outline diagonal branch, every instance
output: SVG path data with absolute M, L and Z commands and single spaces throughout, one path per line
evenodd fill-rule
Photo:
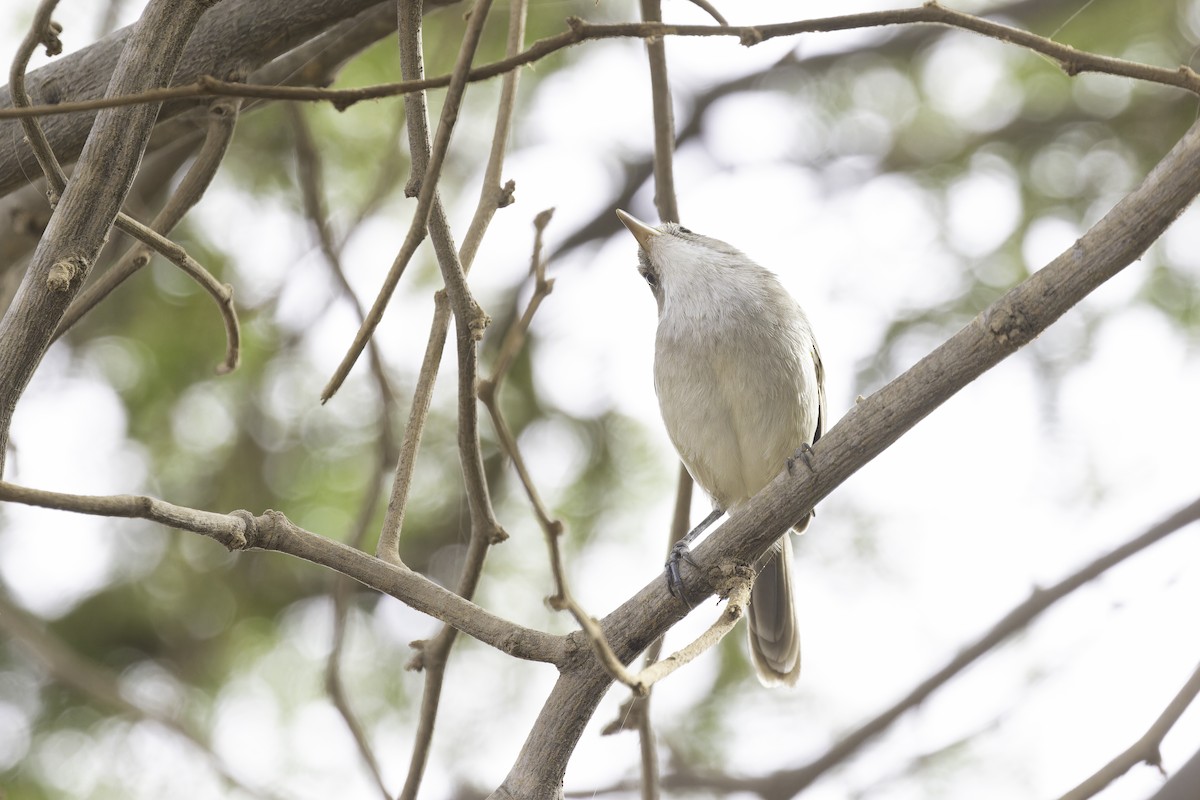
M 1160 746 L 1166 735 L 1200 693 L 1200 667 L 1198 667 L 1182 688 L 1141 738 L 1086 780 L 1062 796 L 1059 800 L 1086 800 L 1097 794 L 1136 765 L 1143 762 L 1162 770 Z
M 547 209 L 534 217 L 535 238 L 530 270 L 534 279 L 533 292 L 523 313 L 513 321 L 503 337 L 491 376 L 479 384 L 479 397 L 488 411 L 502 449 L 511 460 L 541 528 L 547 545 L 556 592 L 548 600 L 549 605 L 556 610 L 567 610 L 577 621 L 595 653 L 614 679 L 632 688 L 640 695 L 645 695 L 645 688 L 614 654 L 605 639 L 598 623 L 573 596 L 567 580 L 560 543 L 566 528 L 560 519 L 552 517 L 533 481 L 516 439 L 499 406 L 498 395 L 502 382 L 524 345 L 531 322 L 542 302 L 553 290 L 555 280 L 545 278 L 546 262 L 542 255 L 544 231 L 552 216 L 554 209 Z
M 349 350 L 322 392 L 322 402 L 327 402 L 340 387 L 378 325 L 400 279 L 428 230 L 435 204 L 437 184 L 468 81 L 470 65 L 479 42 L 491 0 L 476 0 L 448 87 L 438 128 L 427 159 L 421 170 L 416 208 L 407 235 L 363 324 L 360 328 Z M 475 340 L 486 325 L 486 317 L 471 296 L 460 264 L 457 269 L 449 268 L 447 261 L 457 264 L 457 255 L 451 247 L 446 260 L 439 251 L 439 262 L 458 324 L 466 326 Z M 422 155 L 413 151 L 414 172 Z M 418 6 L 416 15 L 419 26 L 420 11 Z M 410 115 L 410 132 L 414 126 Z
M 1092 291 L 1141 255 L 1200 191 L 1200 123 L 1195 124 L 1137 187 L 1064 253 L 985 309 L 977 318 L 903 374 L 850 410 L 810 451 L 811 470 L 798 458 L 692 552 L 698 568 L 685 571 L 685 594 L 693 607 L 711 592 L 707 569 L 729 559 L 749 565 L 762 555 L 782 531 L 804 517 L 822 499 L 960 389 L 1030 341 Z M 547 787 L 560 787 L 570 753 L 612 679 L 594 660 L 563 671 L 507 777 L 492 797 L 550 798 L 558 795 Z M 622 661 L 630 659 L 687 613 L 682 601 L 671 596 L 658 576 L 603 621 L 605 636 Z
M 233 135 L 241 102 L 238 98 L 214 100 L 208 108 L 208 123 L 203 144 L 184 177 L 167 202 L 147 227 L 165 237 L 199 201 L 207 190 L 223 159 Z M 114 266 L 107 270 L 84 290 L 68 308 L 54 335 L 55 341 L 128 278 L 148 263 L 151 255 L 151 248 L 143 244 L 131 247 Z
M 101 110 L 81 155 L 75 174 L 65 189 L 14 298 L 0 324 L 0 469 L 3 463 L 14 408 L 48 346 L 58 324 L 96 258 L 128 192 L 158 115 L 157 103 Z M 114 72 L 109 89 L 109 95 L 132 94 L 169 83 L 186 42 L 211 0 L 151 0 L 130 37 Z

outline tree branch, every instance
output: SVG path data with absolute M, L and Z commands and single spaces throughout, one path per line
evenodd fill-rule
M 203 15 L 182 53 L 175 52 L 178 60 L 173 82 L 183 85 L 194 84 L 203 76 L 243 78 L 277 57 L 313 38 L 334 24 L 378 4 L 378 0 L 224 0 L 218 7 Z M 62 114 L 45 120 L 45 130 L 54 152 L 63 163 L 72 163 L 80 154 L 99 109 L 125 104 L 118 96 L 145 95 L 144 87 L 127 87 L 114 93 L 107 91 L 114 68 L 135 26 L 131 26 L 28 74 L 29 91 L 43 104 L 34 108 L 65 108 Z M 10 92 L 0 88 L 0 195 L 26 183 L 26 175 L 37 169 L 12 120 L 21 113 L 5 106 L 13 105 Z M 157 119 L 161 122 L 195 106 L 199 96 L 193 96 L 188 103 L 169 103 L 160 109 Z M 35 110 L 33 116 L 47 116 Z
M 1166 735 L 1194 700 L 1200 692 L 1200 667 L 1198 667 L 1186 683 L 1141 738 L 1086 780 L 1062 796 L 1059 800 L 1086 800 L 1097 794 L 1140 762 L 1156 767 L 1162 772 L 1160 745 Z
M 208 124 L 203 144 L 184 177 L 167 202 L 151 222 L 148 228 L 165 237 L 199 201 L 207 190 L 223 159 L 234 132 L 241 102 L 237 99 L 221 99 L 211 102 L 208 111 Z M 69 306 L 53 336 L 55 341 L 122 283 L 150 261 L 152 250 L 143 244 L 131 247 L 116 264 L 107 270 L 81 292 L 74 302 Z
M 684 571 L 685 594 L 693 607 L 712 591 L 708 570 L 725 560 L 753 564 L 783 531 L 810 512 L 818 502 L 964 386 L 1027 343 L 1089 293 L 1141 255 L 1200 191 L 1200 123 L 1194 125 L 1138 186 L 1064 253 L 992 304 L 972 322 L 892 382 L 857 405 L 810 449 L 811 470 L 799 458 L 692 551 L 697 567 Z M 590 661 L 564 669 L 513 766 L 493 798 L 558 798 L 568 757 L 611 679 L 598 663 Z M 671 596 L 659 576 L 602 621 L 605 636 L 622 662 L 630 659 L 687 613 L 683 602 Z
M 140 518 L 212 538 L 230 550 L 271 550 L 288 554 L 331 569 L 402 602 L 516 658 L 558 665 L 572 658 L 578 647 L 567 638 L 526 628 L 499 618 L 417 573 L 384 562 L 347 545 L 296 526 L 281 513 L 270 510 L 257 517 L 243 510 L 222 514 L 178 506 L 159 499 L 136 495 L 86 496 L 40 490 L 0 481 L 0 500 L 91 515 L 124 518 Z
M 735 36 L 746 47 L 768 40 L 802 34 L 918 24 L 937 25 L 961 29 L 1016 45 L 1051 58 L 1068 76 L 1091 72 L 1131 78 L 1182 89 L 1200 95 L 1200 75 L 1185 64 L 1173 69 L 1084 52 L 1041 36 L 932 3 L 919 7 L 753 26 L 717 26 L 640 23 L 592 24 L 573 16 L 567 19 L 568 30 L 538 41 L 518 55 L 472 69 L 466 78 L 471 82 L 483 81 L 537 61 L 566 48 L 587 41 L 617 38 L 655 39 L 670 36 L 698 37 Z M 225 95 L 266 99 L 329 102 L 341 111 L 361 101 L 380 99 L 449 86 L 454 73 L 438 77 L 341 90 L 236 83 L 207 76 L 198 77 L 193 83 L 137 94 L 72 103 L 41 105 L 22 110 L 0 108 L 0 120 L 29 116 L 47 116 L 94 110 L 118 105 L 171 100 L 198 100 L 217 95 Z
M 433 241 L 457 323 L 470 332 L 473 341 L 479 339 L 488 319 L 471 296 L 462 267 L 452 244 L 448 243 L 448 227 L 437 194 L 437 184 L 468 81 L 469 68 L 480 38 L 491 0 L 476 0 L 447 90 L 437 131 L 431 148 L 413 148 L 414 172 L 420 176 L 416 208 L 406 237 L 365 320 L 347 353 L 322 392 L 322 402 L 327 402 L 341 386 L 380 321 L 394 291 L 409 262 L 432 225 L 440 231 Z M 410 138 L 421 126 L 414 126 L 411 113 L 409 119 Z M 419 8 L 416 17 L 419 25 Z
M 2 470 L 13 410 L 49 344 L 54 331 L 95 260 L 127 194 L 159 111 L 155 103 L 100 111 L 71 181 L 66 187 L 15 297 L 0 323 L 0 467 Z M 214 3 L 209 0 L 151 0 L 122 53 L 112 77 L 109 95 L 136 93 L 169 82 L 185 45 L 204 10 Z

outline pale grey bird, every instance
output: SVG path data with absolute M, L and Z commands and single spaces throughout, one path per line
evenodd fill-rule
M 826 416 L 823 366 L 806 314 L 773 274 L 730 245 L 669 222 L 655 228 L 618 209 L 617 215 L 639 243 L 639 271 L 649 285 L 659 307 L 653 380 L 667 431 L 690 475 L 712 499 L 714 512 L 673 549 L 666 576 L 672 593 L 682 597 L 678 561 L 686 556 L 689 542 L 724 512 L 731 510 L 766 486 L 796 452 L 816 442 L 823 432 Z M 749 610 L 749 642 L 756 673 L 765 685 L 795 684 L 800 671 L 800 644 L 793 599 L 791 537 L 786 533 L 759 564 Z M 803 533 L 808 517 L 793 528 Z

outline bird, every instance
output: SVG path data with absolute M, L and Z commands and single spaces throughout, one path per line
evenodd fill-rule
M 798 452 L 807 462 L 808 448 L 822 436 L 827 416 L 823 365 L 810 322 L 797 301 L 784 288 L 777 276 L 731 245 L 669 221 L 654 227 L 619 209 L 616 214 L 638 243 L 638 269 L 658 304 L 654 365 L 654 385 L 667 433 L 690 475 L 712 500 L 713 512 L 674 546 L 666 569 L 670 592 L 684 600 L 678 561 L 689 560 L 688 544 L 724 513 L 738 507 L 768 484 Z M 787 531 L 757 564 L 749 609 L 748 637 L 753 666 L 765 686 L 795 685 L 800 671 L 800 640 L 793 597 L 792 548 Z M 803 533 L 812 517 L 811 513 L 791 528 Z

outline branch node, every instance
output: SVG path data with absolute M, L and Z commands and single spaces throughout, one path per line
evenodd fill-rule
M 471 312 L 469 322 L 469 328 L 472 338 L 476 341 L 480 341 L 484 335 L 484 331 L 491 322 L 490 316 L 476 303 L 472 302 Z
M 741 45 L 747 47 L 751 47 L 763 41 L 763 34 L 757 27 L 747 27 L 741 29 L 739 40 Z
M 489 534 L 488 539 L 489 545 L 495 545 L 503 543 L 509 538 L 509 535 L 500 524 L 495 524 Z
M 986 316 L 985 321 L 988 330 L 1004 348 L 1011 350 L 1015 350 L 1023 346 L 1033 339 L 1039 326 L 1027 316 L 1024 309 L 1017 300 L 1007 300 L 1000 303 Z
M 577 16 L 569 16 L 566 20 L 566 24 L 574 36 L 573 38 L 577 41 L 583 37 L 588 26 L 588 22 Z
M 244 527 L 240 537 L 235 535 L 227 539 L 217 538 L 229 551 L 244 550 L 254 547 L 259 535 L 257 520 L 254 514 L 246 510 L 239 509 L 229 513 L 228 515 L 242 520 Z
M 498 195 L 496 207 L 499 209 L 507 207 L 515 202 L 515 181 L 510 179 L 501 187 Z
M 412 658 L 405 664 L 404 669 L 408 671 L 420 672 L 427 668 L 426 649 L 430 641 L 422 639 L 417 640 L 413 640 L 409 645 L 414 651 Z
M 80 256 L 68 256 L 52 265 L 47 275 L 46 281 L 47 287 L 51 292 L 59 293 L 69 291 L 73 282 L 85 274 L 88 266 L 87 260 Z
M 39 43 L 45 47 L 45 52 L 47 56 L 52 57 L 60 55 L 63 50 L 63 44 L 59 36 L 63 31 L 62 25 L 56 22 L 51 20 L 47 24 L 43 30 L 39 32 Z

